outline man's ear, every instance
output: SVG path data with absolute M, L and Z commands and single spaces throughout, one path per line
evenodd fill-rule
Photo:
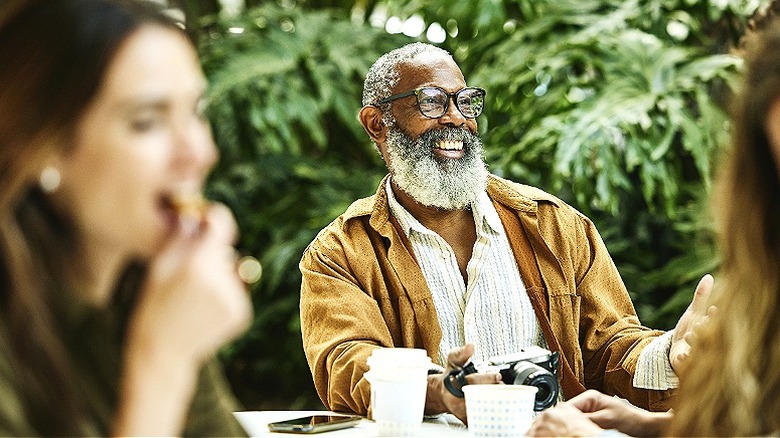
M 374 143 L 380 144 L 384 142 L 386 137 L 386 127 L 382 119 L 382 112 L 376 107 L 372 105 L 366 105 L 359 111 L 359 119 L 364 129 Z

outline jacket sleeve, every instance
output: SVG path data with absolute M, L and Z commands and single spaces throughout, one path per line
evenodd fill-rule
M 642 326 L 620 275 L 593 223 L 584 216 L 577 214 L 578 219 L 576 252 L 574 256 L 576 293 L 580 298 L 580 340 L 584 364 L 585 386 L 627 399 L 633 404 L 649 410 L 665 410 L 669 408 L 670 397 L 674 394 L 674 390 L 658 391 L 641 389 L 633 387 L 633 378 L 639 356 L 645 346 L 663 333 Z
M 370 400 L 370 385 L 363 375 L 368 368 L 366 361 L 376 347 L 388 347 L 393 345 L 392 337 L 375 299 L 365 291 L 351 270 L 343 251 L 332 245 L 326 250 L 319 246 L 316 239 L 305 252 L 300 263 L 302 278 L 300 305 L 301 325 L 304 349 L 317 392 L 327 408 L 334 411 L 347 411 L 368 416 Z

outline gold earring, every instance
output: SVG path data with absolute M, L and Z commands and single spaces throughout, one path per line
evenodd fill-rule
M 39 184 L 42 191 L 49 194 L 55 192 L 59 188 L 61 181 L 61 175 L 58 169 L 52 166 L 46 166 L 41 172 L 39 179 Z

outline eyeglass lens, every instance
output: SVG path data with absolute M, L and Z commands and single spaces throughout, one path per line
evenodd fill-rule
M 450 96 L 446 91 L 437 87 L 425 87 L 420 90 L 417 96 L 418 104 L 421 112 L 426 116 L 432 118 L 438 118 L 444 115 L 448 107 Z M 484 92 L 476 88 L 464 88 L 454 94 L 456 106 L 465 118 L 477 118 L 482 112 L 484 104 Z

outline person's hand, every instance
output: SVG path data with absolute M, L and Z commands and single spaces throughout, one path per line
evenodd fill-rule
M 246 287 L 239 278 L 236 271 L 235 251 L 232 245 L 236 234 L 236 226 L 232 214 L 223 204 L 210 205 L 202 219 L 182 217 L 178 231 L 150 263 L 145 283 L 130 321 L 128 341 L 143 345 L 144 351 L 163 354 L 176 363 L 199 367 L 202 361 L 246 328 L 251 318 L 251 306 Z
M 671 414 L 650 412 L 632 405 L 626 401 L 615 397 L 606 395 L 594 390 L 589 390 L 571 399 L 567 403 L 582 412 L 585 417 L 603 429 L 615 429 L 623 433 L 633 436 L 660 436 L 671 418 Z
M 234 251 L 232 244 L 237 229 L 230 211 L 223 205 L 211 205 L 202 219 L 181 217 L 178 229 L 157 255 L 150 260 L 145 280 L 129 319 L 124 350 L 120 391 L 112 433 L 117 436 L 167 436 L 181 434 L 186 411 L 196 387 L 198 372 L 205 360 L 221 346 L 245 329 L 251 318 L 251 305 L 245 286 L 238 278 Z
M 444 385 L 443 380 L 452 369 L 457 369 L 463 367 L 469 360 L 474 352 L 474 344 L 466 344 L 465 346 L 452 349 L 448 355 L 448 365 L 443 374 L 430 375 L 428 378 L 428 385 L 426 399 L 426 414 L 433 414 L 445 412 L 451 413 L 466 424 L 467 422 L 465 399 L 457 397 L 450 393 Z M 501 378 L 501 374 L 497 372 L 488 372 L 484 373 L 474 373 L 466 376 L 466 381 L 470 384 L 495 384 L 502 383 Z
M 536 418 L 527 432 L 525 436 L 540 436 L 544 437 L 561 436 L 579 437 L 600 435 L 604 430 L 590 419 L 582 412 L 574 406 L 566 402 L 563 402 L 554 407 L 541 412 Z
M 706 274 L 702 278 L 696 287 L 692 301 L 675 326 L 671 347 L 669 354 L 669 360 L 673 370 L 679 376 L 687 364 L 691 345 L 695 340 L 697 331 L 703 325 L 707 323 L 709 316 L 714 314 L 718 310 L 713 306 L 706 307 L 707 302 L 714 282 L 712 275 Z

